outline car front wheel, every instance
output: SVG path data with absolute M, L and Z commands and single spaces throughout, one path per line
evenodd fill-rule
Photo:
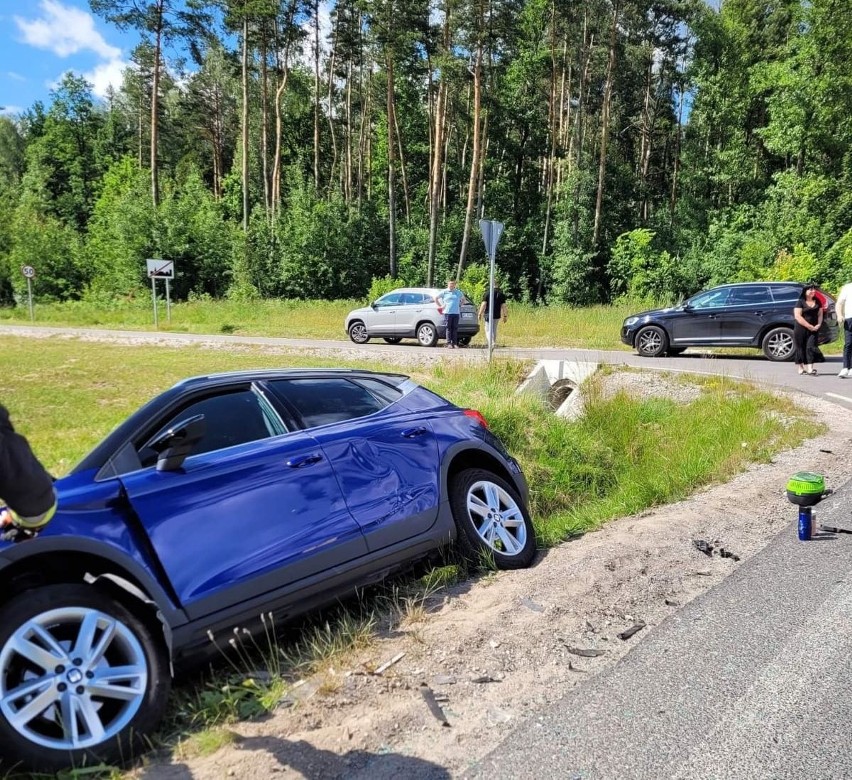
M 517 492 L 503 479 L 487 470 L 475 468 L 463 470 L 452 479 L 450 486 L 450 503 L 458 531 L 458 544 L 467 557 L 478 562 L 492 561 L 499 569 L 515 569 L 529 566 L 534 556 L 536 547 L 534 529 L 528 512 Z
M 792 359 L 794 348 L 793 332 L 790 328 L 782 327 L 776 327 L 767 332 L 762 341 L 762 350 L 765 356 L 770 360 L 776 362 L 782 362 Z
M 648 326 L 642 328 L 637 334 L 635 341 L 635 347 L 639 355 L 646 357 L 658 357 L 662 355 L 666 352 L 668 345 L 668 339 L 664 330 L 657 326 Z
M 364 324 L 360 321 L 356 321 L 351 324 L 348 330 L 349 336 L 354 343 L 361 344 L 367 343 L 370 339 L 370 337 Z
M 57 585 L 42 587 L 17 596 L 0 610 L 0 741 L 4 756 L 34 771 L 55 773 L 70 766 L 78 767 L 101 763 L 117 763 L 138 755 L 146 737 L 157 728 L 166 706 L 170 685 L 169 663 L 162 643 L 155 640 L 144 623 L 122 605 L 88 585 Z
M 438 334 L 436 326 L 429 322 L 426 322 L 419 325 L 416 333 L 418 342 L 423 346 L 428 347 L 434 347 L 438 340 Z

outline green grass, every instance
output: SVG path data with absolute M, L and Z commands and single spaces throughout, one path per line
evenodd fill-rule
M 348 339 L 343 327 L 346 314 L 354 308 L 365 305 L 365 301 L 348 300 L 328 301 L 265 300 L 243 302 L 224 300 L 201 300 L 172 304 L 171 319 L 167 321 L 165 303 L 160 301 L 158 330 L 164 332 L 342 340 Z M 620 327 L 625 317 L 652 306 L 647 302 L 632 301 L 581 308 L 563 305 L 537 306 L 510 302 L 508 323 L 499 327 L 499 343 L 504 346 L 581 348 L 630 351 L 620 340 Z M 35 325 L 154 331 L 152 300 L 144 297 L 133 300 L 119 300 L 106 304 L 83 301 L 35 305 Z M 0 324 L 28 324 L 30 320 L 27 306 L 0 308 Z M 822 348 L 828 355 L 842 352 L 842 333 L 840 339 Z M 725 349 L 725 353 L 759 355 L 754 349 Z M 472 343 L 485 345 L 484 331 Z
M 171 305 L 171 322 L 166 319 L 165 305 L 161 304 L 159 314 L 159 330 L 202 334 L 223 334 L 340 340 L 348 338 L 343 328 L 346 314 L 354 308 L 365 305 L 364 301 L 330 301 L 263 300 L 251 302 L 219 301 L 195 301 Z M 500 326 L 500 344 L 509 346 L 542 347 L 554 346 L 605 349 L 627 349 L 619 340 L 620 325 L 625 317 L 642 307 L 639 303 L 579 308 L 560 305 L 540 307 L 517 303 L 510 303 L 508 324 Z M 85 302 L 70 302 L 59 304 L 38 304 L 35 308 L 35 325 L 142 330 L 154 330 L 151 298 L 132 301 L 118 301 L 108 306 Z M 0 309 L 0 323 L 26 324 L 30 322 L 27 306 Z M 481 332 L 476 338 L 476 343 L 485 343 Z
M 496 359 L 491 366 L 448 363 L 407 367 L 404 372 L 460 405 L 479 409 L 523 466 L 531 487 L 531 507 L 540 546 L 547 546 L 598 527 L 607 520 L 681 498 L 710 483 L 726 480 L 753 462 L 767 462 L 775 453 L 821 432 L 804 411 L 753 386 L 727 379 L 672 376 L 670 380 L 695 382 L 702 388 L 698 399 L 688 404 L 657 398 L 638 400 L 622 393 L 606 399 L 600 391 L 600 376 L 586 383 L 586 415 L 574 422 L 555 417 L 537 398 L 513 394 L 530 364 Z M 226 370 L 268 366 L 339 365 L 343 362 L 241 346 L 223 350 L 188 347 L 120 346 L 67 339 L 34 340 L 0 336 L 0 397 L 11 411 L 16 426 L 29 437 L 37 453 L 55 474 L 61 475 L 128 414 L 157 393 L 186 376 Z M 177 690 L 160 742 L 178 753 L 201 755 L 230 740 L 227 724 L 272 711 L 300 676 L 318 674 L 323 678 L 318 694 L 334 691 L 340 680 L 335 674 L 349 654 L 392 626 L 424 620 L 433 596 L 469 573 L 462 562 L 451 558 L 419 579 L 409 578 L 374 589 L 346 607 L 309 617 L 301 626 L 285 631 L 267 622 L 260 638 L 250 638 L 244 630 L 215 640 L 224 651 L 217 672 Z M 360 360 L 346 365 L 396 371 L 396 366 Z

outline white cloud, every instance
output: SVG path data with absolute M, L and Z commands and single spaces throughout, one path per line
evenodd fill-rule
M 37 48 L 46 49 L 61 57 L 66 57 L 81 51 L 88 50 L 95 53 L 105 60 L 116 61 L 121 55 L 121 50 L 109 44 L 97 30 L 92 15 L 78 8 L 63 5 L 56 0 L 42 0 L 39 4 L 41 16 L 31 21 L 18 16 L 13 18 L 22 35 L 23 42 Z
M 8 105 L 0 107 L 0 115 L 5 116 L 14 116 L 18 115 L 22 113 L 24 109 L 19 106 Z
M 26 82 L 27 78 L 20 74 L 13 71 L 7 71 L 6 74 L 7 77 L 12 80 L 22 82 Z
M 110 86 L 117 91 L 123 82 L 123 73 L 129 64 L 121 59 L 117 58 L 97 65 L 94 69 L 83 74 L 83 76 L 93 87 L 93 93 L 100 98 L 104 98 Z

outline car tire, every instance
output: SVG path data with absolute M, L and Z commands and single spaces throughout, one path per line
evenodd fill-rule
M 498 569 L 515 569 L 527 567 L 532 562 L 536 548 L 535 531 L 527 509 L 515 489 L 499 476 L 485 469 L 473 468 L 463 470 L 452 478 L 449 488 L 450 504 L 458 532 L 458 544 L 465 557 L 477 563 L 491 561 Z
M 391 344 L 393 345 L 398 344 L 402 341 L 402 337 L 384 337 L 383 339 L 386 343 Z
M 436 326 L 430 322 L 425 322 L 418 325 L 416 333 L 417 340 L 422 346 L 429 347 L 434 347 L 438 340 L 438 331 Z
M 783 362 L 792 360 L 794 351 L 793 330 L 787 327 L 780 326 L 771 329 L 764 335 L 761 345 L 762 350 L 764 354 L 770 361 L 777 362 Z
M 365 325 L 360 321 L 356 321 L 350 324 L 348 331 L 349 336 L 352 341 L 357 344 L 364 344 L 368 342 L 370 338 Z
M 664 330 L 657 326 L 646 326 L 639 330 L 635 339 L 635 347 L 639 355 L 646 357 L 659 357 L 666 353 L 668 346 L 668 338 Z
M 35 772 L 55 773 L 66 768 L 119 763 L 139 756 L 140 748 L 147 749 L 146 737 L 156 729 L 165 711 L 171 682 L 169 663 L 163 642 L 155 639 L 148 627 L 127 608 L 89 585 L 61 585 L 44 586 L 16 596 L 0 610 L 0 743 L 4 757 Z M 115 670 L 120 667 L 123 673 L 119 677 Z
M 458 344 L 463 347 L 467 346 L 471 343 L 472 337 L 468 336 L 462 336 L 458 338 Z

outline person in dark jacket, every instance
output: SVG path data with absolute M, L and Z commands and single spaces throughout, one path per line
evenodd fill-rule
M 11 525 L 29 531 L 40 530 L 51 520 L 56 510 L 57 503 L 52 478 L 33 453 L 27 440 L 15 431 L 6 408 L 0 405 L 0 502 L 6 506 L 0 513 L 0 529 Z

